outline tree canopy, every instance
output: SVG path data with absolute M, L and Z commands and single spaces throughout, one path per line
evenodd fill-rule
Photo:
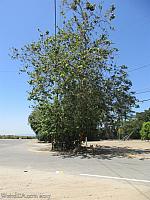
M 113 44 L 109 37 L 109 32 L 113 30 L 112 21 L 115 17 L 115 7 L 113 4 L 109 9 L 105 10 L 102 3 L 98 4 L 94 4 L 87 0 L 62 0 L 63 8 L 61 13 L 63 20 L 63 28 L 57 27 L 57 31 L 56 35 L 50 35 L 48 31 L 41 33 L 38 41 L 26 45 L 20 50 L 14 48 L 12 58 L 20 60 L 23 64 L 22 71 L 28 74 L 30 87 L 29 96 L 29 100 L 33 101 L 35 108 L 29 118 L 29 122 L 34 131 L 38 134 L 49 135 L 47 138 L 51 138 L 52 141 L 59 146 L 60 142 L 63 148 L 70 149 L 80 144 L 84 137 L 90 135 L 102 128 L 106 132 L 115 134 L 122 121 L 126 119 L 130 113 L 132 108 L 135 104 L 136 99 L 131 91 L 132 82 L 128 79 L 127 69 L 126 65 L 118 66 L 115 61 L 115 57 L 118 51 Z
M 130 118 L 125 122 L 123 123 L 122 130 L 122 137 L 127 137 L 125 136 L 130 135 L 130 138 L 133 139 L 144 139 L 148 138 L 143 131 L 141 133 L 141 130 L 144 125 L 144 123 L 150 122 L 150 109 L 146 110 L 142 112 L 137 112 L 136 115 Z M 146 136 L 143 136 L 144 135 Z

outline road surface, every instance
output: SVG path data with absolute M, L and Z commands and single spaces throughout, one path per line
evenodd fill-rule
M 53 156 L 52 154 L 44 153 L 43 154 L 36 152 L 30 151 L 28 144 L 29 140 L 0 140 L 0 166 L 8 166 L 20 168 L 25 169 L 34 169 L 53 172 L 56 171 L 63 171 L 68 174 L 95 174 L 104 176 L 127 177 L 125 178 L 137 179 L 150 180 L 150 159 L 145 160 L 122 158 L 103 159 L 91 158 L 90 159 L 81 157 L 82 156 L 75 157 Z
M 119 182 L 120 181 L 125 181 L 129 184 L 132 184 L 133 187 L 141 186 L 142 185 L 150 188 L 150 160 L 148 159 L 144 160 L 140 160 L 136 158 L 132 159 L 126 158 L 120 158 L 116 157 L 109 159 L 87 158 L 80 156 L 71 157 L 67 156 L 66 157 L 59 155 L 52 154 L 48 152 L 38 152 L 32 150 L 31 147 L 32 142 L 28 140 L 0 140 L 0 167 L 6 168 L 17 169 L 24 171 L 28 171 L 33 170 L 41 171 L 46 173 L 49 172 L 53 173 L 62 172 L 67 175 L 80 176 L 84 176 L 90 178 L 91 180 L 95 178 L 98 179 L 114 179 Z M 143 199 L 150 199 L 150 189 L 149 194 L 143 195 Z M 139 192 L 142 193 L 142 191 Z

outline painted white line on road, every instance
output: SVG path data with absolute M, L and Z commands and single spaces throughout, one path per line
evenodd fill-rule
M 146 180 L 134 179 L 119 177 L 115 177 L 107 176 L 96 175 L 88 174 L 80 174 L 80 176 L 96 177 L 100 178 L 109 179 L 121 180 L 130 181 L 137 182 L 150 183 L 150 180 Z

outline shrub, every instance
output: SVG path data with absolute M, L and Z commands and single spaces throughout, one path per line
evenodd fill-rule
M 141 139 L 145 140 L 143 139 L 147 140 L 150 140 L 150 122 L 144 122 L 142 126 L 142 128 L 140 132 L 141 136 Z

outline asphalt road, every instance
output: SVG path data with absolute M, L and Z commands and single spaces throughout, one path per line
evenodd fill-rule
M 148 183 L 145 183 L 150 185 L 150 160 L 141 160 L 134 158 L 135 159 L 123 158 L 115 158 L 108 159 L 88 158 L 84 158 L 80 156 L 76 157 L 68 157 L 58 156 L 47 153 L 34 152 L 29 150 L 28 140 L 0 140 L 0 166 L 9 167 L 14 168 L 12 167 L 18 168 L 24 170 L 35 170 L 33 169 L 44 171 L 54 172 L 58 171 L 62 171 L 67 174 L 79 175 L 82 174 L 97 175 L 131 179 L 144 180 L 148 181 Z

